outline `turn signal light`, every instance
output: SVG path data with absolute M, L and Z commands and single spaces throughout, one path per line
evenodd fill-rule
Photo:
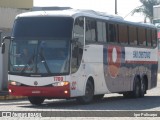
M 69 84 L 69 82 L 57 82 L 52 84 L 54 86 L 65 86 Z
M 10 81 L 10 85 L 19 86 L 21 85 L 21 83 L 13 81 Z

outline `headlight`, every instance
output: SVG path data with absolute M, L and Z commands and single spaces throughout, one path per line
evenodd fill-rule
M 65 86 L 69 84 L 69 82 L 57 82 L 52 84 L 54 86 Z
M 20 86 L 21 84 L 21 83 L 13 81 L 9 81 L 10 86 L 11 85 Z

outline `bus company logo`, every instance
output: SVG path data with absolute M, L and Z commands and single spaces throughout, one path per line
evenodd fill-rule
M 36 81 L 34 81 L 34 85 L 37 86 L 38 84 L 38 82 Z
M 108 66 L 109 74 L 110 74 L 112 78 L 116 78 L 118 74 L 121 63 L 121 47 L 115 46 L 109 46 L 108 49 L 108 58 L 107 56 L 108 62 Z

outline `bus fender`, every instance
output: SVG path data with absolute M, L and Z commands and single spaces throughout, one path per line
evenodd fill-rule
M 87 82 L 89 80 L 91 80 L 93 84 L 94 85 L 94 89 L 95 89 L 95 85 L 94 84 L 95 84 L 93 74 L 92 76 L 91 74 L 87 76 L 84 82 L 84 83 L 83 87 L 84 85 L 83 90 L 83 95 L 85 95 L 85 91 Z

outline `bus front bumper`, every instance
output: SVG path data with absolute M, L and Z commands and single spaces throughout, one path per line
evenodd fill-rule
M 10 85 L 8 86 L 10 95 L 17 96 L 37 96 L 52 98 L 69 98 L 70 96 L 70 87 L 69 87 L 70 85 L 69 84 L 65 86 L 47 87 L 32 86 L 34 87 L 30 86 L 20 86 Z

